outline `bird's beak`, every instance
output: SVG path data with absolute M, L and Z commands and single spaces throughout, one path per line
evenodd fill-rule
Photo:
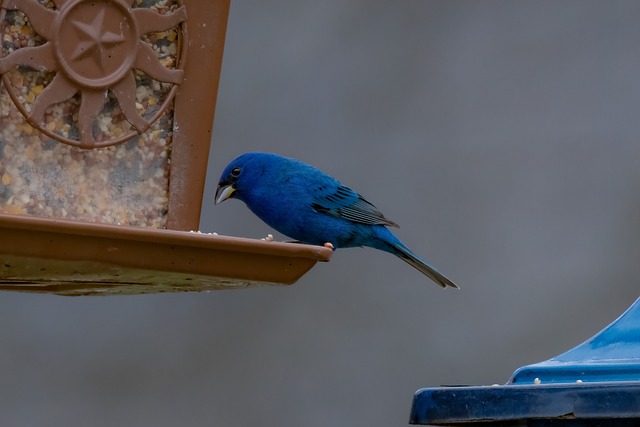
M 230 198 L 236 190 L 232 184 L 220 184 L 217 188 L 215 195 L 215 204 L 217 205 Z

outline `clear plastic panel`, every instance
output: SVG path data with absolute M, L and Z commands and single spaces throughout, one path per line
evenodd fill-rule
M 181 35 L 179 5 L 175 0 L 134 1 L 133 9 L 125 2 L 90 1 L 93 9 L 77 11 L 79 2 L 42 0 L 34 7 L 30 1 L 14 2 L 14 9 L 0 11 L 2 37 L 0 73 L 4 73 L 0 93 L 0 213 L 20 214 L 94 222 L 161 228 L 165 225 L 168 210 L 170 161 L 173 126 L 172 98 L 181 79 L 179 45 Z M 72 27 L 82 34 L 84 24 L 99 24 L 102 28 L 90 35 L 99 37 L 99 43 L 89 43 L 60 54 L 60 41 Z M 51 21 L 53 29 L 38 28 L 39 22 Z M 99 70 L 82 74 L 91 61 Z M 132 66 L 124 70 L 118 67 L 122 61 L 130 61 Z M 114 14 L 115 24 L 101 21 Z M 128 27 L 117 35 L 117 25 Z M 111 60 L 111 52 L 124 58 Z M 132 34 L 137 37 L 133 43 L 127 37 Z M 134 11 L 147 8 L 141 15 Z M 29 55 L 16 55 L 21 50 Z M 155 32 L 142 33 L 147 28 Z M 80 16 L 88 22 L 79 22 Z

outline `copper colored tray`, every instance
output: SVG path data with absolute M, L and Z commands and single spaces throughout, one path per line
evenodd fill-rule
M 249 287 L 267 284 L 289 285 L 296 281 L 319 261 L 328 261 L 333 251 L 324 247 L 229 237 L 189 232 L 87 223 L 12 215 L 0 215 L 0 290 L 5 290 L 74 296 L 81 295 L 104 295 L 217 290 Z

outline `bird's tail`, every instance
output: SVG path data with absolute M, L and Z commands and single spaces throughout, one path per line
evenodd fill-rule
M 403 251 L 397 248 L 400 253 L 398 257 L 431 279 L 443 288 L 450 287 L 458 289 L 460 287 L 443 275 L 434 268 L 410 252 Z
M 386 250 L 394 254 L 407 263 L 428 277 L 443 288 L 451 287 L 458 289 L 460 288 L 452 281 L 443 275 L 430 265 L 417 256 L 388 230 L 385 227 L 385 229 L 391 237 L 385 236 L 385 243 L 389 246 L 391 250 Z

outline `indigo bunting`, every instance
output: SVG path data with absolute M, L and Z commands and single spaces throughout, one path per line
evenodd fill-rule
M 386 227 L 398 227 L 396 223 L 386 218 L 376 207 L 350 188 L 314 167 L 300 161 L 270 153 L 253 152 L 241 155 L 231 162 L 222 173 L 215 196 L 215 205 L 233 197 L 243 201 L 251 211 L 271 227 L 285 235 L 303 243 L 328 246 L 333 248 L 366 246 L 388 252 L 398 257 L 427 276 L 443 288 L 448 287 L 459 288 L 454 283 L 418 257 Z

